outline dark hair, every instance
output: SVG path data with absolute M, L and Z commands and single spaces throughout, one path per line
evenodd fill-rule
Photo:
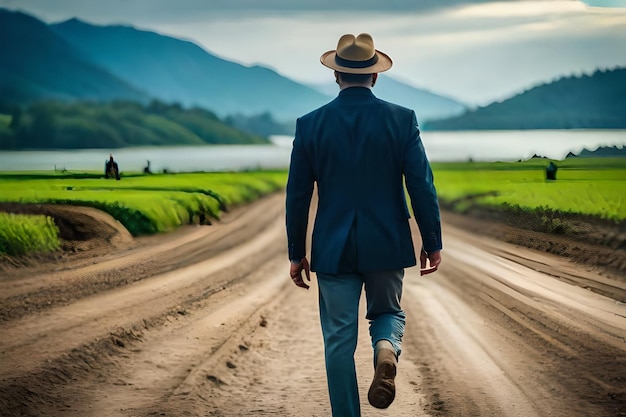
M 372 74 L 358 74 L 338 72 L 339 76 L 343 82 L 351 84 L 364 84 L 370 81 L 372 76 Z

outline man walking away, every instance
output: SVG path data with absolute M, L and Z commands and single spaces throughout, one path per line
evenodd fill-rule
M 400 306 L 404 269 L 417 264 L 409 223 L 409 213 L 405 197 L 405 182 L 423 243 L 420 255 L 422 275 L 436 271 L 440 265 L 442 244 L 439 207 L 431 169 L 421 141 L 415 113 L 411 110 L 377 99 L 371 91 L 380 73 L 392 67 L 392 59 L 376 49 L 370 34 L 348 35 L 340 37 L 336 49 L 322 54 L 320 63 L 332 69 L 340 89 L 338 98 L 297 120 L 287 187 L 286 208 L 286 224 L 291 277 L 296 286 L 307 288 L 311 270 L 316 271 L 318 280 L 320 319 L 324 341 L 327 379 L 333 417 L 360 417 L 360 406 L 354 358 L 358 334 L 358 310 L 361 293 L 365 287 L 370 334 L 373 348 L 375 372 L 368 394 L 369 403 L 376 408 L 387 408 L 395 398 L 395 375 L 405 324 L 405 314 Z M 313 232 L 310 267 L 305 248 L 309 208 L 315 183 L 317 185 L 318 205 Z

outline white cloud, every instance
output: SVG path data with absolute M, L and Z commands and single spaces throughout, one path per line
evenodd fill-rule
M 593 14 L 579 2 L 565 1 L 522 2 L 490 3 L 428 13 L 407 12 L 403 13 L 296 13 L 211 19 L 200 23 L 180 25 L 158 25 L 163 31 L 179 35 L 184 33 L 219 55 L 246 63 L 263 63 L 278 69 L 281 73 L 301 81 L 316 82 L 328 80 L 333 74 L 319 64 L 319 56 L 325 51 L 334 48 L 341 33 L 372 32 L 378 48 L 390 54 L 395 64 L 390 73 L 419 86 L 473 103 L 482 104 L 509 96 L 530 86 L 555 78 L 559 75 L 593 71 L 597 67 L 626 66 L 626 55 L 617 51 L 626 50 L 626 12 Z
M 556 0 L 554 1 L 530 1 L 508 2 L 491 2 L 466 6 L 447 12 L 447 14 L 454 18 L 507 18 L 514 17 L 518 18 L 525 17 L 545 17 L 546 14 L 561 14 L 571 12 L 580 12 L 585 10 L 584 4 L 577 1 L 565 0 Z

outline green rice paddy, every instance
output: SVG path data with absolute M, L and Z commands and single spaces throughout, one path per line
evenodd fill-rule
M 103 210 L 118 220 L 134 235 L 150 234 L 170 231 L 182 225 L 199 222 L 201 218 L 218 219 L 223 211 L 230 207 L 246 203 L 284 187 L 287 179 L 287 171 L 258 171 L 230 173 L 191 173 L 144 175 L 126 175 L 119 181 L 102 179 L 99 173 L 18 172 L 0 173 L 0 202 L 71 204 L 89 206 Z M 461 212 L 478 205 L 499 209 L 551 214 L 570 213 L 593 216 L 621 223 L 626 221 L 626 158 L 569 159 L 555 162 L 558 166 L 557 181 L 545 180 L 545 168 L 550 161 L 539 158 L 521 162 L 465 163 L 436 163 L 432 165 L 439 197 L 445 206 Z M 36 241 L 49 240 L 49 246 L 31 243 L 36 250 L 53 250 L 58 247 L 58 238 L 50 225 L 51 219 L 23 220 L 34 216 L 4 216 L 0 217 L 0 254 L 28 252 L 31 244 L 22 244 L 30 236 L 37 236 L 29 228 L 42 229 L 41 237 L 34 237 Z

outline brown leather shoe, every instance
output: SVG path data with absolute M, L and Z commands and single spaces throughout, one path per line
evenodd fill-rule
M 394 352 L 388 349 L 379 349 L 377 356 L 377 363 L 373 380 L 368 393 L 368 398 L 369 402 L 373 407 L 381 409 L 388 408 L 395 398 L 395 384 L 394 380 L 396 375 L 397 360 Z

